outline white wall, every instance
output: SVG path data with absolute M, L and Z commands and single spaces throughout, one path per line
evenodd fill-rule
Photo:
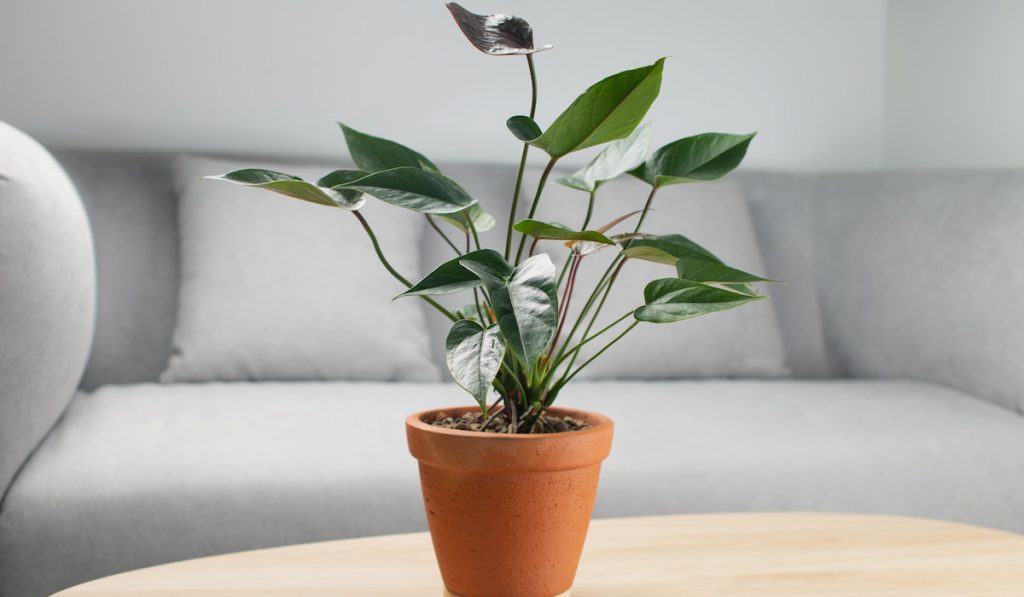
M 337 117 L 369 132 L 398 139 L 437 159 L 515 160 L 518 145 L 504 129 L 504 118 L 528 110 L 527 70 L 523 59 L 488 57 L 473 50 L 457 30 L 440 0 L 288 0 L 0 0 L 0 117 L 55 146 L 216 150 L 329 155 L 343 151 L 342 139 L 330 121 Z M 476 12 L 512 12 L 533 22 L 538 43 L 554 43 L 557 49 L 538 55 L 542 125 L 547 123 L 583 89 L 603 76 L 669 55 L 661 98 L 652 113 L 659 143 L 704 130 L 761 131 L 746 162 L 757 167 L 804 170 L 869 168 L 881 165 L 883 146 L 885 0 L 558 0 L 464 0 Z
M 1024 167 L 1024 2 L 1017 0 L 890 0 L 888 7 L 888 67 L 886 79 L 886 164 L 898 167 L 979 168 Z

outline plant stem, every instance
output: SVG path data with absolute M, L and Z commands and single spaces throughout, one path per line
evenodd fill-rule
M 462 255 L 462 251 L 456 246 L 448 236 L 437 224 L 430 214 L 424 214 L 429 224 L 441 237 L 456 253 L 458 255 Z
M 575 284 L 577 272 L 583 257 L 575 256 L 572 259 L 571 270 L 560 307 L 561 312 L 556 329 L 548 354 L 549 360 L 554 353 L 567 317 Z
M 648 196 L 638 222 L 634 230 L 634 234 L 638 234 L 651 207 L 658 188 L 652 185 L 652 189 Z
M 584 221 L 581 230 L 583 231 L 587 230 L 587 227 L 591 219 L 593 212 L 595 201 L 596 194 L 596 190 L 589 192 L 588 207 Z
M 515 224 L 518 203 L 530 145 L 528 143 L 524 143 L 514 189 L 513 196 L 508 222 L 504 254 L 506 260 L 510 259 L 513 230 L 512 226 Z M 531 106 L 529 115 L 532 120 L 535 116 L 537 101 L 537 84 L 535 68 L 532 54 L 527 54 L 526 58 L 528 63 L 531 83 Z
M 597 305 L 587 326 L 582 334 L 582 338 L 586 339 L 598 317 L 622 268 L 626 261 L 626 258 L 620 258 L 616 267 L 608 281 L 601 298 Z M 575 362 L 577 356 L 573 356 L 569 364 L 570 369 Z
M 593 355 L 570 374 L 556 384 L 556 388 L 560 388 L 566 384 L 583 369 L 617 342 L 640 323 L 639 321 L 634 321 L 634 322 L 613 339 L 599 351 Z
M 535 214 L 548 178 L 557 161 L 557 158 L 551 158 L 544 170 L 538 183 L 537 189 L 528 214 L 528 218 L 533 218 Z M 525 242 L 527 234 L 522 234 L 518 248 L 514 265 L 518 265 L 522 256 L 523 251 L 525 247 Z
M 384 255 L 375 234 L 363 215 L 358 211 L 352 211 L 353 215 L 357 218 L 367 233 L 370 239 L 376 254 L 381 263 L 392 276 L 407 288 L 409 288 L 413 285 L 393 267 Z M 457 317 L 435 301 L 429 297 L 420 295 L 420 298 L 429 304 L 445 316 L 452 321 L 457 321 Z
M 552 370 L 560 366 L 563 361 L 571 355 L 577 354 L 582 347 L 611 329 L 633 314 L 633 311 L 631 310 L 621 316 L 600 330 L 589 336 L 585 334 L 582 340 L 574 346 L 558 356 L 552 365 Z M 571 361 L 568 368 L 573 366 Z
M 478 234 L 478 232 L 472 219 L 467 217 L 468 226 L 470 231 L 477 250 L 480 250 L 481 246 Z M 469 246 L 467 237 L 467 252 L 469 252 L 468 246 Z

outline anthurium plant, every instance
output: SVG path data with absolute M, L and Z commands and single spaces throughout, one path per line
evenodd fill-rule
M 726 265 L 710 251 L 681 234 L 651 235 L 642 228 L 661 187 L 720 179 L 741 163 L 755 134 L 705 133 L 681 138 L 650 152 L 651 129 L 642 122 L 659 93 L 666 59 L 609 76 L 588 88 L 545 128 L 534 120 L 538 98 L 534 54 L 551 46 L 534 47 L 531 26 L 520 18 L 503 15 L 478 16 L 451 2 L 447 6 L 461 30 L 476 48 L 493 56 L 522 56 L 528 64 L 532 92 L 529 115 L 511 116 L 506 127 L 523 144 L 503 246 L 482 247 L 478 233 L 494 227 L 497 221 L 467 192 L 425 156 L 401 144 L 339 124 L 356 169 L 335 170 L 314 182 L 276 171 L 247 169 L 211 177 L 350 212 L 361 223 L 383 267 L 406 289 L 397 297 L 423 300 L 452 323 L 445 345 L 450 376 L 480 404 L 482 422 L 501 411 L 510 433 L 551 432 L 542 417 L 568 382 L 640 324 L 667 324 L 733 308 L 763 298 L 753 284 L 771 281 Z M 416 282 L 408 279 L 393 267 L 380 247 L 376 233 L 360 209 L 370 199 L 423 214 L 430 227 L 450 246 L 455 256 Z M 568 155 L 599 146 L 604 146 L 583 168 L 554 182 L 587 194 L 587 208 L 578 222 L 548 222 L 534 219 L 555 164 Z M 599 327 L 595 325 L 621 269 L 634 259 L 666 264 L 666 275 L 638 289 L 636 308 Z M 596 227 L 591 220 L 595 199 L 604 183 L 621 176 L 634 176 L 649 187 L 645 200 L 616 220 Z M 518 219 L 524 174 L 531 150 L 542 152 L 547 160 L 524 219 Z M 577 274 L 591 255 L 602 250 L 618 252 L 593 289 L 577 288 Z M 564 260 L 558 267 L 547 253 L 532 254 L 539 239 L 564 242 Z M 434 296 L 465 293 L 467 306 L 453 311 L 436 301 Z M 570 323 L 569 304 L 581 300 L 582 307 Z

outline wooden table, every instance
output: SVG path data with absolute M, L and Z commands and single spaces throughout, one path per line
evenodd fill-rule
M 594 521 L 571 596 L 706 596 L 710 595 L 779 596 L 993 596 L 1024 595 L 1024 536 L 954 523 L 887 516 L 808 513 L 772 513 L 669 516 Z M 432 596 L 444 594 L 428 535 L 419 533 L 299 545 L 216 556 L 153 567 L 93 581 L 58 593 L 62 597 L 183 595 L 189 597 L 259 595 Z

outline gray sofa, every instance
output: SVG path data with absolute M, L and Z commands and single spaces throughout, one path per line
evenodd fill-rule
M 71 209 L 69 231 L 54 231 L 47 219 L 56 196 L 67 196 L 58 168 L 26 169 L 24 156 L 4 153 L 10 130 L 0 131 L 0 557 L 0 596 L 39 596 L 98 576 L 174 560 L 274 545 L 424 529 L 415 463 L 406 452 L 402 418 L 413 411 L 467 400 L 447 383 L 278 382 L 186 384 L 156 383 L 170 353 L 178 280 L 175 198 L 168 154 L 55 151 L 81 196 L 92 234 L 80 232 L 85 216 Z M 1024 532 L 1024 316 L 1018 307 L 1024 286 L 1024 172 L 920 172 L 811 175 L 739 172 L 769 275 L 791 282 L 772 293 L 792 378 L 765 380 L 586 381 L 564 392 L 562 402 L 607 413 L 617 421 L 615 447 L 604 468 L 597 517 L 736 510 L 834 510 L 928 516 Z M 448 171 L 482 201 L 499 201 L 514 173 L 507 167 L 454 165 Z

